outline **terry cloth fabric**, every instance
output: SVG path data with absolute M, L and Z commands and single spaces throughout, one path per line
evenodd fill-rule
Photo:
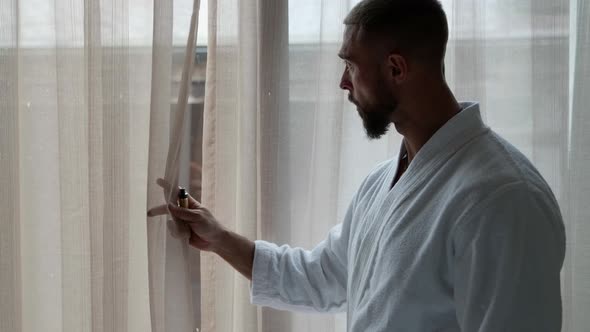
M 483 124 L 477 103 L 462 103 L 462 110 L 437 131 L 420 150 L 395 186 L 391 188 L 399 157 L 380 164 L 366 178 L 353 198 L 343 222 L 332 229 L 325 240 L 310 251 L 256 240 L 251 293 L 251 303 L 280 309 L 327 312 L 347 311 L 348 331 L 461 331 L 476 332 L 519 331 L 559 331 L 561 326 L 560 272 L 565 255 L 565 231 L 558 205 L 549 187 L 537 170 L 519 151 Z

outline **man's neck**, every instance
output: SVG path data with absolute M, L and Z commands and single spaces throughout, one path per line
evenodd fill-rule
M 404 137 L 404 143 L 408 158 L 408 163 L 410 163 L 421 148 L 444 124 L 460 111 L 460 106 L 448 87 L 445 85 L 438 91 L 429 91 L 429 96 L 418 98 L 414 98 L 414 102 L 404 110 L 404 119 L 399 123 L 395 123 L 397 129 Z

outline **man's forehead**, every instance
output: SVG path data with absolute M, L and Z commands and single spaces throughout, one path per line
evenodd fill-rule
M 344 32 L 343 41 L 339 52 L 339 56 L 343 58 L 349 58 L 351 55 L 353 46 L 356 42 L 358 31 L 358 27 L 355 25 L 346 25 Z

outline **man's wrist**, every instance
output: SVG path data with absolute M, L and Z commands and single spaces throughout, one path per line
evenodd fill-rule
M 238 271 L 248 279 L 251 280 L 252 276 L 253 262 L 254 259 L 255 243 L 244 237 L 228 230 L 223 230 L 218 239 L 212 247 L 212 251 L 230 264 Z
M 228 252 L 227 251 L 228 247 L 231 245 L 232 237 L 232 232 L 226 229 L 223 229 L 217 238 L 217 239 L 213 245 L 213 247 L 212 251 L 218 255 L 222 256 L 223 254 Z

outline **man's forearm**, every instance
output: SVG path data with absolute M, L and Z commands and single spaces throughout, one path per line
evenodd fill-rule
M 213 251 L 226 261 L 240 273 L 250 280 L 252 279 L 252 274 L 255 246 L 254 242 L 240 235 L 230 231 L 228 231 L 224 234 L 223 238 Z

